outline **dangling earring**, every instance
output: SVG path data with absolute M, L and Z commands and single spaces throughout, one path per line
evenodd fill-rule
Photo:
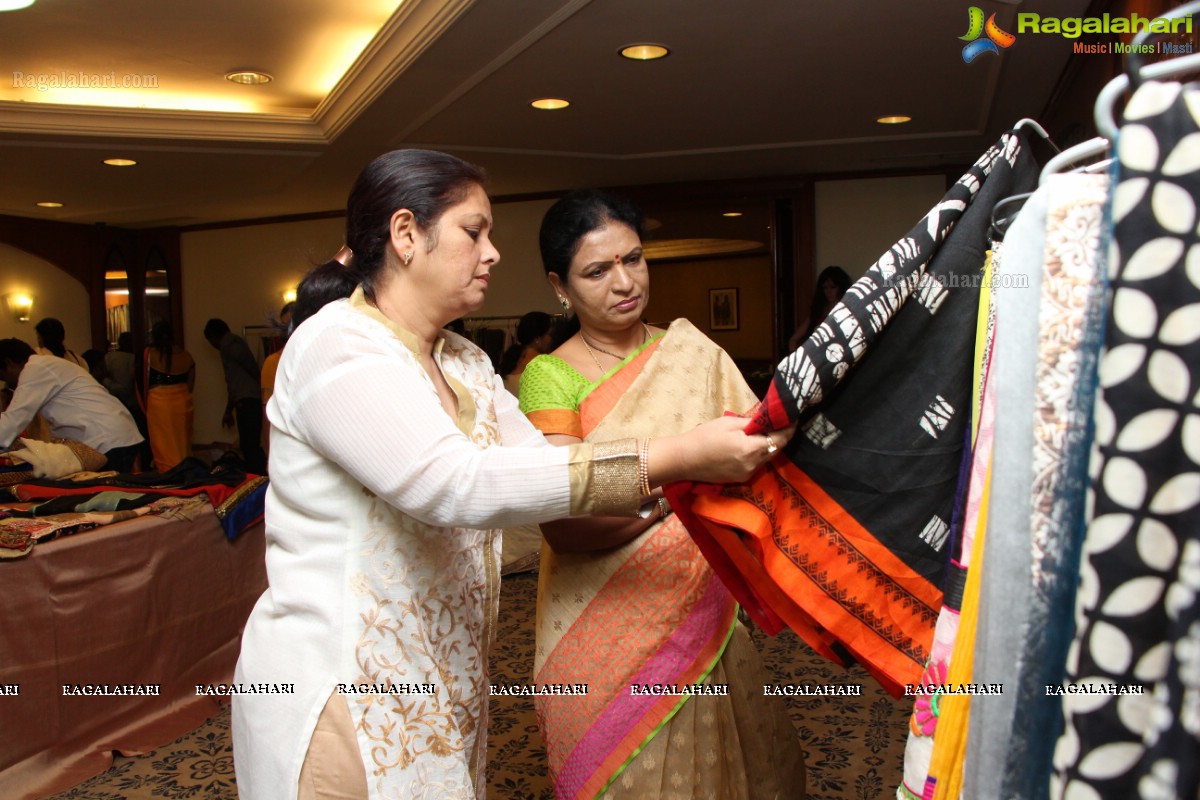
M 564 310 L 569 310 L 571 307 L 570 301 L 564 297 L 559 298 L 562 307 Z
M 402 256 L 403 263 L 406 267 L 410 265 L 412 261 L 414 255 L 412 251 L 409 251 Z

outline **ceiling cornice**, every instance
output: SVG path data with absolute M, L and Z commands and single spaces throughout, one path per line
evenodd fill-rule
M 474 4 L 475 0 L 405 0 L 334 88 L 318 106 L 313 115 L 329 141 L 333 141 L 361 114 L 374 103 L 392 82 L 397 78 Z
M 225 112 L 165 111 L 141 109 L 121 109 L 0 101 L 0 130 L 13 133 L 61 136 L 114 137 L 141 139 L 179 139 L 324 144 L 329 143 L 320 126 L 304 115 L 260 114 L 240 114 Z
M 405 0 L 312 114 L 244 113 L 116 108 L 0 101 L 0 130 L 20 134 L 151 139 L 213 140 L 274 143 L 330 144 L 379 98 L 380 94 L 472 6 L 476 0 Z

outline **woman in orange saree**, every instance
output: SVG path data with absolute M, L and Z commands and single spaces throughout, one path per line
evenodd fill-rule
M 539 587 L 534 677 L 538 686 L 587 684 L 587 695 L 538 694 L 535 704 L 558 798 L 716 797 L 727 798 L 795 798 L 804 796 L 804 765 L 798 738 L 781 699 L 763 696 L 768 680 L 747 631 L 737 619 L 737 605 L 663 500 L 644 508 L 644 519 L 564 520 L 542 526 L 550 547 L 543 549 Z M 551 208 L 542 224 L 542 251 L 549 278 L 565 309 L 574 308 L 581 329 L 551 354 L 530 361 L 521 384 L 521 404 L 532 422 L 555 443 L 681 432 L 724 412 L 747 412 L 757 401 L 728 355 L 683 319 L 664 332 L 641 322 L 648 296 L 647 272 L 640 239 L 641 217 L 628 204 L 594 191 L 570 194 Z
M 155 470 L 160 473 L 168 471 L 192 453 L 193 419 L 194 415 L 193 391 L 195 376 L 195 363 L 190 353 L 174 343 L 171 325 L 164 320 L 155 323 L 151 331 L 151 345 L 145 352 L 146 417 Z

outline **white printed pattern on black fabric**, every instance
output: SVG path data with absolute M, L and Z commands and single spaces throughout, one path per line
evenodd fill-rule
M 1076 632 L 1067 660 L 1068 679 L 1075 684 L 1138 684 L 1146 687 L 1143 695 L 1079 694 L 1063 703 L 1064 730 L 1055 747 L 1051 798 L 1194 798 L 1200 788 L 1200 643 L 1200 274 L 1197 199 L 1200 194 L 1200 131 L 1190 109 L 1200 109 L 1200 91 L 1183 92 L 1181 85 L 1148 82 L 1130 99 L 1117 145 L 1121 171 L 1113 198 L 1114 246 L 1110 266 L 1116 269 L 1105 346 L 1100 363 L 1089 505 L 1091 515 L 1084 545 L 1076 607 Z
M 787 357 L 778 367 L 785 386 L 795 403 L 795 412 L 798 416 L 806 407 L 819 403 L 845 376 L 853 364 L 857 362 L 921 282 L 928 259 L 964 212 L 998 159 L 1003 158 L 1014 166 L 1020 153 L 1020 138 L 1006 133 L 998 144 L 989 149 L 952 188 L 959 195 L 941 200 L 907 236 L 900 240 L 857 280 L 805 344 Z M 830 360 L 827 345 L 838 342 L 843 348 L 838 360 Z
M 947 538 L 950 529 L 948 524 L 936 515 L 931 518 L 922 531 L 919 538 L 928 544 L 936 551 L 940 552 Z
M 940 395 L 937 395 L 924 412 L 920 425 L 932 438 L 937 439 L 954 418 L 955 410 L 951 404 Z
M 942 303 L 948 295 L 949 291 L 939 280 L 923 280 L 916 296 L 918 301 L 932 314 L 936 314 Z
M 805 426 L 804 431 L 807 438 L 814 444 L 823 449 L 827 449 L 843 433 L 823 414 L 816 414 Z

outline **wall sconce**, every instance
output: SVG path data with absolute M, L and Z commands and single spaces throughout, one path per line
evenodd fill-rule
M 17 322 L 28 322 L 31 316 L 33 304 L 33 299 L 30 295 L 18 292 L 5 295 L 5 301 L 9 312 Z
M 296 289 L 290 289 L 282 292 L 282 297 L 285 304 L 288 303 L 295 302 L 297 294 Z

